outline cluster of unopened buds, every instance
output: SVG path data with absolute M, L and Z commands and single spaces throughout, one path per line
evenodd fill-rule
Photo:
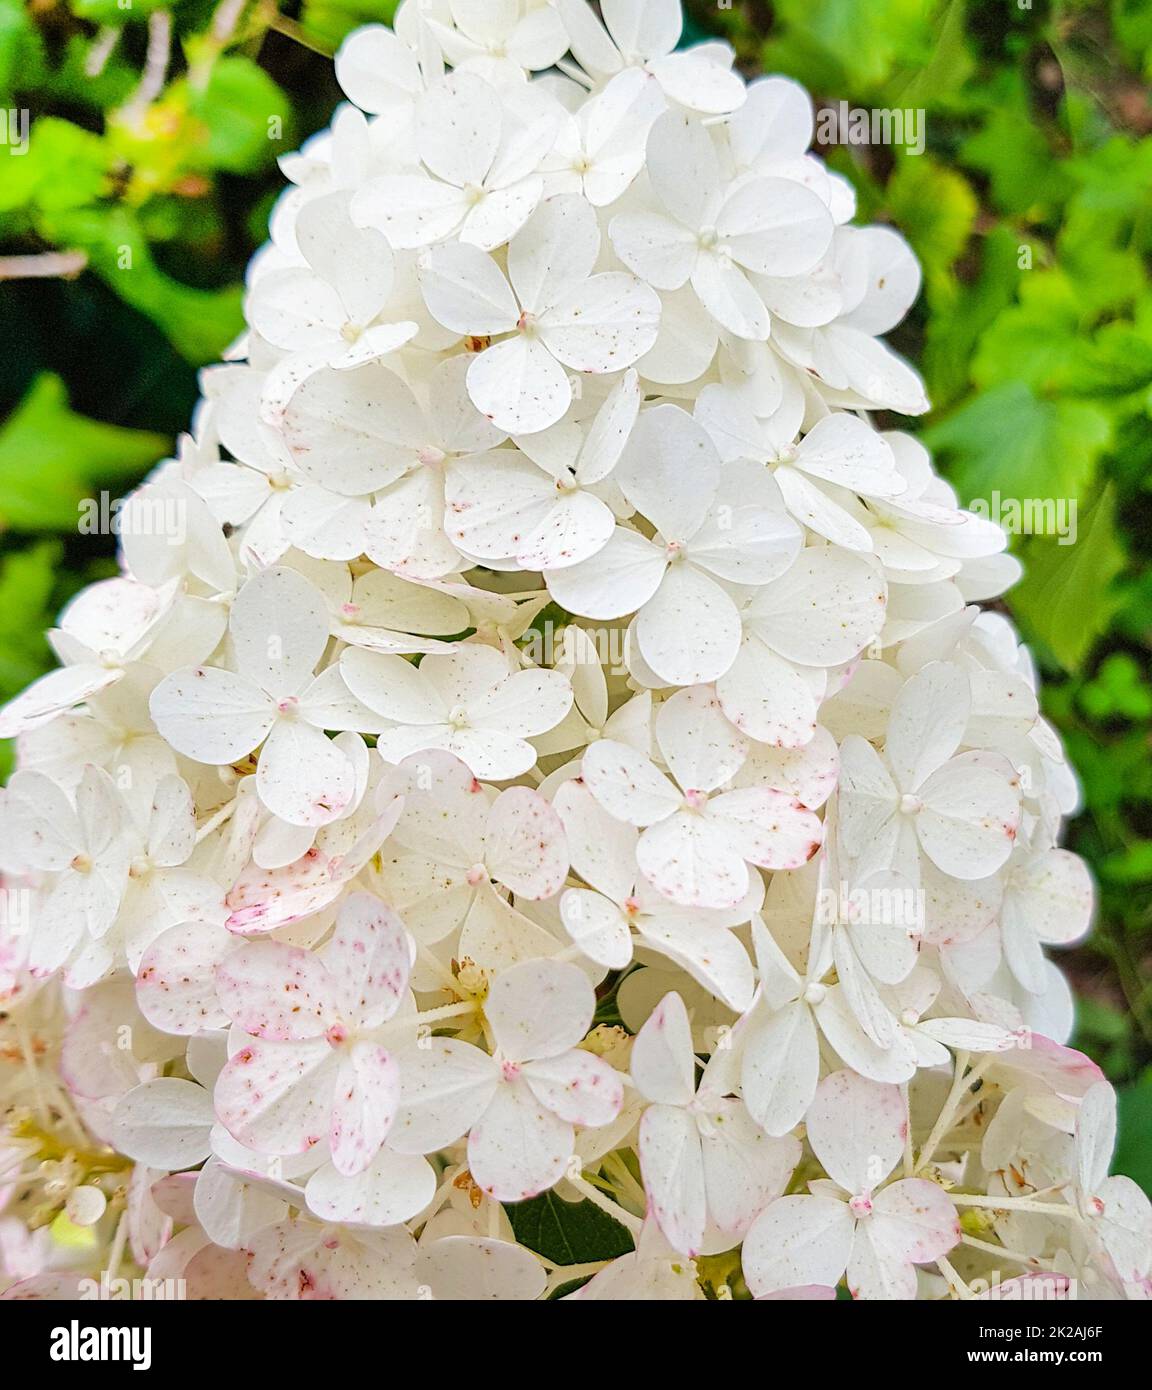
M 5 916 L 0 943 L 0 1076 L 8 1128 L 0 1143 L 0 1281 L 10 1298 L 74 1295 L 95 1280 L 175 1281 L 188 1298 L 834 1298 L 930 1298 L 1150 1295 L 1152 1209 L 1130 1179 L 1109 1176 L 1116 1103 L 1097 1066 L 1069 1047 L 1071 993 L 1043 952 L 1089 930 L 1093 893 L 1085 866 L 1056 843 L 1078 787 L 1037 704 L 1033 666 L 1005 617 L 978 609 L 1017 578 L 1000 528 L 962 509 L 913 436 L 878 431 L 869 412 L 927 410 L 919 376 L 881 341 L 918 294 L 916 259 L 892 229 L 853 226 L 853 190 L 811 154 L 812 103 L 789 79 L 742 80 L 719 42 L 677 51 L 682 19 L 673 0 L 407 0 L 394 24 L 353 33 L 335 62 L 349 104 L 296 156 L 247 286 L 247 334 L 204 380 L 194 431 L 122 509 L 122 574 L 77 596 L 50 635 L 61 664 L 0 713 L 20 752 L 0 813 Z M 574 1266 L 532 1249 L 529 1198 L 617 1231 L 615 1254 Z

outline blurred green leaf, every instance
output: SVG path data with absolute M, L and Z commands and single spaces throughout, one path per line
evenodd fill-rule
M 1104 631 L 1120 600 L 1110 586 L 1125 565 L 1126 557 L 1116 529 L 1115 489 L 1109 484 L 1088 515 L 1080 517 L 1076 544 L 1064 547 L 1051 540 L 1035 540 L 1027 547 L 1025 577 L 1010 596 L 1011 607 L 1026 629 L 1026 636 L 1043 644 L 1066 670 L 1078 670 L 1097 637 Z
M 200 158 L 207 167 L 235 173 L 250 173 L 273 163 L 279 153 L 292 148 L 292 113 L 287 98 L 273 80 L 252 60 L 240 55 L 218 59 L 204 88 L 189 93 L 189 111 L 208 128 L 208 140 Z
M 192 364 L 213 363 L 242 326 L 242 292 L 239 286 L 218 290 L 204 290 L 185 285 L 164 274 L 157 266 L 136 215 L 127 207 L 113 205 L 73 210 L 45 220 L 45 226 L 59 243 L 86 252 L 92 268 L 121 298 L 156 322 L 179 350 Z
M 1115 1172 L 1125 1174 L 1136 1182 L 1152 1197 L 1152 1076 L 1146 1076 L 1139 1084 L 1121 1087 L 1118 1092 L 1119 1141 L 1113 1167 Z
M 160 435 L 112 426 L 78 415 L 69 408 L 65 384 L 53 374 L 40 375 L 19 407 L 0 428 L 0 529 L 31 531 L 75 531 L 80 500 L 90 495 L 94 482 L 133 480 L 165 454 L 169 441 Z
M 907 238 L 921 259 L 930 295 L 937 294 L 950 283 L 952 267 L 964 250 L 972 231 L 978 209 L 976 196 L 962 175 L 943 167 L 927 155 L 907 155 L 898 161 L 895 174 L 888 184 L 888 208 L 891 220 Z
M 1009 380 L 978 395 L 946 419 L 924 433 L 930 447 L 941 450 L 951 464 L 950 478 L 964 501 L 992 498 L 994 493 L 1014 499 L 1078 499 L 1087 495 L 1100 457 L 1112 438 L 1112 422 L 1107 412 L 1092 403 L 1043 399 L 1023 380 Z

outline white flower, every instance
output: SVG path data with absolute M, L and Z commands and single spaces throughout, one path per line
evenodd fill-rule
M 396 770 L 391 785 L 403 798 L 403 811 L 386 850 L 379 855 L 378 885 L 421 944 L 434 944 L 451 937 L 457 955 L 488 966 L 491 938 L 537 950 L 551 946 L 549 937 L 510 907 L 498 889 L 508 890 L 518 901 L 551 898 L 564 883 L 569 865 L 563 823 L 546 799 L 526 787 L 511 787 L 496 795 L 479 783 L 465 764 L 446 752 L 432 751 L 410 755 Z
M 234 763 L 263 743 L 257 774 L 257 787 L 262 801 L 274 813 L 294 825 L 321 825 L 339 816 L 354 794 L 354 772 L 350 760 L 325 734 L 324 729 L 368 727 L 335 667 L 313 674 L 328 640 L 328 621 L 321 596 L 296 572 L 282 568 L 264 571 L 246 584 L 234 603 L 229 625 L 237 670 L 193 666 L 166 677 L 154 690 L 150 706 L 158 729 L 179 752 L 202 763 Z
M 621 525 L 593 559 L 546 574 L 551 594 L 568 610 L 589 618 L 615 618 L 636 612 L 635 630 L 641 655 L 657 676 L 671 684 L 688 685 L 713 680 L 728 672 L 740 649 L 741 629 L 738 607 L 727 585 L 761 585 L 783 574 L 800 549 L 801 534 L 783 513 L 776 488 L 764 471 L 721 465 L 705 433 L 678 406 L 662 405 L 642 413 L 614 478 L 630 502 L 654 524 L 654 539 Z
M 560 420 L 573 398 L 566 367 L 580 372 L 605 373 L 629 367 L 655 343 L 659 314 L 659 297 L 633 276 L 615 271 L 592 274 L 600 249 L 600 235 L 593 209 L 576 195 L 556 195 L 543 203 L 509 245 L 507 279 L 494 260 L 464 243 L 446 243 L 427 252 L 419 276 L 429 311 L 439 323 L 459 334 L 486 337 L 513 334 L 476 355 L 467 373 L 468 392 L 477 409 L 500 429 L 528 435 Z
M 1152 1204 L 1134 1180 L 1122 1175 L 1106 1176 L 1116 1141 L 1116 1097 L 1111 1087 L 1101 1081 L 1084 1092 L 1077 1111 L 1075 1130 L 1075 1193 L 1077 1205 L 1088 1226 L 1091 1238 L 1101 1246 L 1118 1280 L 1127 1286 L 1146 1279 L 1152 1269 Z
M 320 955 L 271 941 L 246 945 L 225 959 L 216 971 L 217 992 L 224 1010 L 247 1035 L 220 1075 L 215 1094 L 217 1116 L 236 1138 L 272 1154 L 301 1154 L 327 1139 L 336 1171 L 349 1177 L 368 1169 L 388 1134 L 399 1104 L 399 1068 L 393 1055 L 376 1036 L 404 1002 L 410 965 L 409 941 L 396 915 L 367 895 L 355 895 L 343 907 L 334 936 Z
M 817 817 L 784 792 L 759 787 L 720 791 L 745 759 L 745 741 L 725 719 L 711 691 L 700 686 L 678 692 L 660 708 L 655 721 L 656 741 L 676 783 L 671 782 L 648 758 L 626 745 L 603 739 L 591 745 L 583 756 L 582 775 L 593 796 L 615 819 L 644 828 L 635 848 L 638 867 L 651 884 L 674 902 L 688 906 L 728 908 L 743 900 L 749 889 L 749 863 L 771 869 L 792 869 L 806 862 L 820 848 L 821 828 Z
M 460 549 L 481 559 L 513 560 L 526 570 L 558 569 L 588 560 L 601 551 L 616 530 L 609 476 L 618 461 L 637 418 L 642 396 L 635 371 L 627 372 L 583 432 L 561 424 L 525 439 L 521 452 L 496 449 L 483 459 L 465 459 L 448 466 L 445 493 L 448 533 Z
M 885 1183 L 903 1152 L 908 1116 L 898 1088 L 865 1080 L 846 1070 L 828 1075 L 818 1088 L 807 1118 L 808 1140 L 832 1180 L 816 1183 L 812 1194 L 778 1198 L 759 1216 L 748 1233 L 743 1250 L 744 1275 L 756 1297 L 803 1285 L 835 1285 L 847 1270 L 849 1290 L 855 1298 L 908 1299 L 916 1296 L 915 1264 L 930 1262 L 949 1251 L 961 1237 L 955 1209 L 940 1186 L 916 1177 Z
M 622 196 L 644 166 L 648 130 L 664 108 L 658 84 L 640 69 L 628 68 L 617 74 L 572 115 L 566 115 L 544 167 L 550 189 L 555 192 L 580 192 L 594 208 L 608 206 Z
M 397 762 L 412 753 L 439 748 L 460 758 L 476 776 L 498 781 L 517 777 L 533 765 L 536 755 L 527 738 L 552 728 L 564 718 L 572 704 L 571 686 L 561 673 L 547 670 L 512 670 L 502 653 L 482 644 L 456 647 L 450 655 L 425 656 L 418 668 L 402 658 L 353 648 L 345 652 L 339 666 L 354 697 L 382 717 L 384 724 L 376 745 L 388 760 Z
M 540 960 L 512 967 L 494 979 L 484 1009 L 496 1045 L 492 1056 L 458 1042 L 440 1039 L 406 1057 L 403 1104 L 392 1143 L 403 1151 L 428 1152 L 442 1148 L 468 1131 L 468 1168 L 480 1187 L 501 1202 L 520 1201 L 553 1186 L 563 1175 L 573 1154 L 574 1126 L 602 1126 L 614 1119 L 623 1102 L 623 1089 L 616 1072 L 601 1059 L 578 1047 L 591 1025 L 595 1002 L 587 977 L 575 966 Z
M 399 249 L 424 247 L 458 234 L 460 242 L 490 251 L 510 240 L 522 227 L 543 196 L 544 181 L 536 171 L 550 148 L 561 113 L 530 87 L 515 88 L 499 93 L 472 72 L 456 72 L 437 84 L 421 98 L 414 113 L 419 156 L 432 177 L 420 174 L 385 175 L 367 184 L 353 199 L 352 210 L 357 220 L 382 232 L 392 247 Z
M 553 804 L 566 830 L 572 865 L 590 887 L 566 889 L 558 905 L 565 929 L 588 958 L 609 969 L 624 969 L 632 959 L 634 944 L 656 952 L 685 969 L 709 991 L 733 1009 L 744 1011 L 751 1000 L 754 988 L 753 971 L 745 947 L 731 928 L 743 924 L 760 905 L 764 888 L 758 876 L 751 876 L 747 895 L 732 908 L 716 910 L 676 905 L 638 878 L 635 828 L 616 821 L 601 807 L 581 780 L 570 780 L 558 787 Z
M 924 412 L 924 383 L 884 342 L 919 292 L 920 267 L 896 230 L 855 225 L 855 193 L 812 152 L 813 102 L 786 76 L 745 81 L 724 42 L 684 48 L 678 0 L 403 0 L 394 22 L 349 34 L 335 61 L 348 102 L 282 166 L 290 182 L 247 277 L 247 330 L 202 378 L 203 398 L 176 451 L 115 511 L 122 573 L 75 596 L 48 637 L 61 665 L 0 711 L 19 768 L 0 797 L 0 1069 L 15 1131 L 0 1153 L 9 1200 L 0 1223 L 0 1299 L 71 1297 L 83 1290 L 57 1216 L 85 1225 L 84 1266 L 183 1280 L 192 1299 L 805 1300 L 973 1297 L 999 1257 L 1030 1273 L 997 1288 L 1138 1299 L 1152 1290 L 1152 1208 L 1127 1177 L 1108 1177 L 1116 1102 L 1097 1065 L 1065 1045 L 1075 1023 L 1071 987 L 1043 948 L 1076 941 L 1092 922 L 1092 881 L 1059 836 L 1081 793 L 1038 698 L 1036 667 L 1005 616 L 977 609 L 1020 577 L 1001 527 L 965 509 L 916 438 L 876 430 L 870 411 Z M 572 1219 L 596 1238 L 569 1266 L 537 1236 Z
M 581 0 L 557 0 L 557 7 L 567 30 L 572 54 L 590 77 L 602 82 L 627 66 L 643 67 L 657 81 L 669 99 L 699 112 L 722 113 L 736 109 L 745 99 L 741 79 L 727 69 L 732 55 L 719 44 L 702 45 L 685 51 L 676 51 L 682 30 L 682 17 L 677 0 L 612 0 L 602 7 L 603 27 Z
M 728 1055 L 717 1050 L 696 1087 L 696 1061 L 686 1009 L 680 995 L 671 993 L 656 1007 L 634 1042 L 631 1060 L 632 1079 L 649 1104 L 640 1123 L 639 1158 L 654 1217 L 673 1246 L 687 1255 L 699 1254 L 707 1225 L 712 1224 L 730 1238 L 740 1239 L 760 1210 L 784 1190 L 802 1150 L 796 1139 L 771 1139 L 752 1121 L 742 1101 L 726 1096 Z
M 339 192 L 306 204 L 296 220 L 296 239 L 309 266 L 272 271 L 256 280 L 246 309 L 253 328 L 275 346 L 304 353 L 317 364 L 347 369 L 393 352 L 418 333 L 418 325 L 408 320 L 382 324 L 376 321 L 393 295 L 393 260 L 388 241 L 377 231 L 355 227 L 348 216 L 348 196 Z
M 753 177 L 725 186 L 709 130 L 686 114 L 670 110 L 655 122 L 647 141 L 647 169 L 651 186 L 665 213 L 619 213 L 609 226 L 613 247 L 624 264 L 652 286 L 673 291 L 689 282 L 706 310 L 724 329 L 743 339 L 764 340 L 769 336 L 770 317 L 748 274 L 790 277 L 808 271 L 821 259 L 832 237 L 833 224 L 822 201 L 806 189 L 787 180 Z
M 892 710 L 882 758 L 869 743 L 855 734 L 847 736 L 842 746 L 842 781 L 839 799 L 841 829 L 847 854 L 876 866 L 895 867 L 917 882 L 920 849 L 944 872 L 961 879 L 980 879 L 996 871 L 1009 859 L 1020 821 L 1020 793 L 1012 765 L 1000 755 L 973 751 L 957 753 L 967 723 L 971 701 L 968 677 L 958 666 L 935 662 L 907 681 Z

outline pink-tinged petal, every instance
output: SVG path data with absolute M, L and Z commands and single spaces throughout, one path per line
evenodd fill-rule
M 742 1249 L 742 1266 L 749 1288 L 757 1298 L 782 1290 L 808 1285 L 835 1286 L 843 1275 L 852 1251 L 855 1221 L 846 1203 L 829 1197 L 797 1195 L 781 1198 L 769 1205 L 748 1230 Z
M 400 919 L 392 909 L 380 900 L 364 893 L 355 893 L 342 905 L 333 937 L 322 951 L 322 960 L 330 980 L 334 1002 L 343 1023 L 352 1030 L 360 1032 L 378 1027 L 394 1015 L 407 991 L 411 960 L 409 938 Z
M 615 1119 L 623 1106 L 624 1088 L 619 1073 L 604 1060 L 584 1051 L 575 1049 L 559 1057 L 526 1063 L 521 1073 L 538 1101 L 568 1123 L 590 1127 L 604 1126 Z
M 322 960 L 309 951 L 277 942 L 260 942 L 242 946 L 223 961 L 216 971 L 216 988 L 220 1004 L 231 1020 L 252 1036 L 275 1042 L 295 1042 L 321 1037 L 336 1020 L 336 994 Z
M 568 855 L 563 824 L 555 810 L 539 793 L 525 787 L 512 787 L 501 793 L 492 806 L 485 830 L 484 861 L 491 877 L 502 883 L 519 896 L 534 900 L 550 897 L 562 887 L 568 871 Z
M 573 1128 L 540 1103 L 524 1080 L 502 1081 L 481 1119 L 471 1127 L 468 1144 L 468 1165 L 473 1178 L 488 1195 L 501 1202 L 522 1201 L 550 1188 L 563 1176 L 573 1155 Z
M 902 1260 L 907 1263 L 924 1263 L 934 1260 L 954 1247 L 962 1236 L 955 1206 L 938 1184 L 922 1179 L 901 1179 L 882 1190 L 873 1199 L 873 1212 L 870 1224 L 873 1247 L 889 1261 Z
M 370 1042 L 359 1042 L 341 1056 L 332 1108 L 330 1135 L 332 1162 L 337 1171 L 345 1176 L 353 1176 L 364 1171 L 376 1156 L 394 1120 L 400 1104 L 400 1070 L 395 1058 L 383 1047 Z
M 748 890 L 748 872 L 743 857 L 733 849 L 721 827 L 693 811 L 683 811 L 647 828 L 637 844 L 637 863 L 644 877 L 659 892 L 679 905 L 712 908 L 731 907 L 742 900 Z
M 315 846 L 298 860 L 284 868 L 265 870 L 253 863 L 241 875 L 224 900 L 231 913 L 224 923 L 228 930 L 244 934 L 270 932 L 281 926 L 317 913 L 339 896 L 343 886 L 328 858 Z
M 386 1147 L 381 1149 L 367 1168 L 353 1176 L 343 1176 L 333 1164 L 325 1164 L 313 1174 L 306 1185 L 305 1198 L 310 1210 L 323 1220 L 362 1226 L 393 1226 L 412 1219 L 429 1205 L 436 1192 L 436 1171 L 423 1156 L 399 1154 Z
M 168 928 L 150 945 L 141 961 L 136 985 L 137 1002 L 142 1014 L 155 1027 L 169 1033 L 186 1035 L 227 1026 L 230 1017 L 221 1006 L 216 993 L 215 977 L 217 968 L 236 948 L 236 938 L 212 924 L 192 922 Z
M 690 1021 L 680 994 L 673 992 L 664 996 L 648 1018 L 634 1039 L 630 1061 L 633 1080 L 645 1099 L 659 1104 L 684 1107 L 691 1103 L 696 1093 L 696 1066 Z
M 808 1139 L 829 1176 L 852 1195 L 867 1193 L 878 1187 L 894 1168 L 903 1151 L 908 1122 L 907 1107 L 897 1086 L 870 1081 L 846 1069 L 827 1075 L 818 1087 L 807 1117 Z
M 639 1131 L 639 1157 L 650 1211 L 668 1240 L 679 1252 L 692 1256 L 700 1251 L 707 1221 L 707 1203 L 701 1141 L 694 1116 L 681 1107 L 652 1105 L 644 1112 Z
M 338 1054 L 322 1038 L 296 1044 L 252 1040 L 231 1058 L 217 1080 L 215 1091 L 216 1113 L 222 1124 L 241 1143 L 270 1155 L 305 1153 L 327 1138 L 339 1062 Z
M 750 787 L 722 793 L 708 804 L 708 818 L 720 827 L 734 850 L 751 863 L 773 870 L 787 870 L 801 867 L 817 852 L 822 841 L 823 829 L 820 819 L 800 802 L 786 793 L 758 787 Z
M 378 1230 L 339 1227 L 298 1218 L 264 1228 L 251 1240 L 250 1282 L 266 1296 L 276 1300 L 411 1300 L 419 1295 L 411 1270 L 415 1251 L 411 1236 L 401 1228 Z

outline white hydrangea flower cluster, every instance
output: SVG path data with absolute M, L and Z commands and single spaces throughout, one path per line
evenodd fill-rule
M 998 1297 L 1046 1279 L 1063 1295 L 1140 1299 L 1152 1294 L 1152 1210 L 1130 1179 L 1108 1176 L 1116 1101 L 1096 1066 L 1070 1048 L 1071 994 L 1042 949 L 1088 931 L 1093 893 L 1084 864 L 1056 845 L 1077 786 L 1037 705 L 1033 667 L 1005 617 L 977 609 L 1016 578 L 1000 528 L 961 509 L 916 439 L 875 429 L 869 411 L 924 412 L 920 378 L 881 341 L 918 293 L 916 259 L 892 229 L 853 226 L 853 190 L 808 151 L 814 118 L 807 94 L 780 76 L 744 83 L 719 42 L 681 51 L 677 0 L 539 0 L 408 0 L 395 23 L 351 35 L 335 65 L 350 104 L 284 168 L 292 182 L 248 277 L 247 333 L 225 365 L 206 371 L 195 431 L 123 509 L 122 577 L 94 585 L 68 606 L 51 638 L 62 664 L 0 713 L 0 734 L 20 737 L 0 834 L 7 912 L 0 952 L 6 1138 L 0 1141 L 0 1267 L 10 1298 L 61 1296 L 101 1273 L 178 1281 L 192 1298 L 831 1298 Z M 518 1240 L 514 1205 L 547 1192 L 562 1211 L 581 1198 L 613 1217 L 634 1251 L 582 1265 L 555 1264 Z M 55 1240 L 61 1212 L 89 1239 Z

